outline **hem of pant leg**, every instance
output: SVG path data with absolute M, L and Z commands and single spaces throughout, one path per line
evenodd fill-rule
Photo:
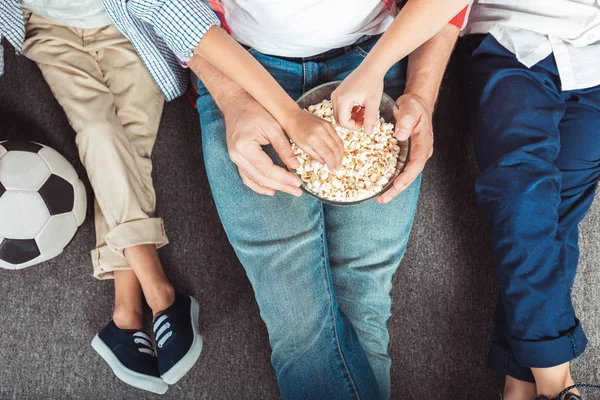
M 151 244 L 155 245 L 157 249 L 163 247 L 169 243 L 164 227 L 164 221 L 160 218 L 149 218 L 131 221 L 121 224 L 110 230 L 105 239 L 108 247 L 115 253 L 125 259 L 124 250 L 131 247 L 139 245 L 147 245 Z
M 513 354 L 507 349 L 497 343 L 492 343 L 492 345 L 488 357 L 488 368 L 493 373 L 505 376 L 510 376 L 518 380 L 528 382 L 534 383 L 535 380 L 530 368 L 520 366 L 516 361 Z
M 126 260 L 113 253 L 107 246 L 101 246 L 103 247 L 96 248 L 91 251 L 93 270 L 93 277 L 99 280 L 105 280 L 114 279 L 114 271 L 121 270 L 131 270 L 131 269 Z M 107 258 L 112 259 L 111 261 L 107 261 Z M 101 255 L 105 253 L 105 257 Z
M 353 393 L 355 399 L 360 400 L 360 396 L 347 364 L 343 353 L 341 349 L 339 337 L 337 329 L 337 321 L 333 307 L 334 302 L 332 288 L 333 283 L 331 280 L 330 274 L 327 268 L 327 258 L 328 256 L 326 250 L 327 243 L 326 242 L 326 236 L 324 222 L 324 214 L 323 205 L 320 203 L 321 223 L 321 230 L 322 252 L 323 262 L 327 279 L 327 284 L 329 296 L 331 317 L 333 321 L 333 329 L 337 350 L 346 375 L 348 376 L 349 380 L 350 388 Z
M 584 352 L 587 345 L 587 339 L 579 320 L 577 318 L 575 327 L 560 337 L 548 340 L 534 341 L 525 341 L 512 338 L 510 339 L 515 358 L 519 364 L 532 368 L 549 368 L 563 364 L 577 358 Z

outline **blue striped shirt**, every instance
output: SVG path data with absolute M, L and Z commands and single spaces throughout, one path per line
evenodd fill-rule
M 203 0 L 103 0 L 104 5 L 116 26 L 131 42 L 150 73 L 167 100 L 171 100 L 185 93 L 189 80 L 189 74 L 180 64 L 188 61 L 193 55 L 193 50 L 210 27 L 220 24 L 219 18 Z M 16 50 L 17 55 L 22 47 L 25 36 L 24 22 L 19 0 L 0 0 L 0 41 L 4 36 Z M 3 49 L 0 44 L 0 77 L 4 71 Z

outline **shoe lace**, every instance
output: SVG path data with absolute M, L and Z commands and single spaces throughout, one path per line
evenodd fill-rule
M 588 384 L 576 384 L 566 388 L 555 397 L 551 399 L 546 396 L 542 395 L 538 396 L 535 400 L 561 400 L 564 395 L 568 394 L 571 390 L 576 389 L 600 389 L 600 385 Z
M 150 339 L 149 336 L 142 332 L 137 332 L 133 334 L 134 339 L 133 340 L 135 344 L 141 345 L 143 345 L 137 348 L 139 352 L 147 354 L 151 356 L 155 356 L 154 350 Z
M 164 315 L 154 322 L 153 329 L 155 333 L 155 337 L 157 341 L 157 347 L 162 348 L 167 340 L 171 337 L 173 333 L 171 329 L 171 324 L 168 320 L 168 315 Z

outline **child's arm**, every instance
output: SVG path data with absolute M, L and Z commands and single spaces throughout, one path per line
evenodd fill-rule
M 168 46 L 181 61 L 188 62 L 195 52 L 256 99 L 277 121 L 288 135 L 301 148 L 317 160 L 333 169 L 341 165 L 343 154 L 343 143 L 330 123 L 300 109 L 275 80 L 244 48 L 219 27 L 219 20 L 210 7 L 202 0 L 129 0 L 126 7 L 132 14 L 153 26 L 155 30 L 165 41 Z
M 343 143 L 331 124 L 300 109 L 296 103 L 264 68 L 249 53 L 221 28 L 213 26 L 205 35 L 194 51 L 253 97 L 277 120 L 288 136 L 310 155 L 333 170 L 341 165 L 343 153 Z
M 341 125 L 351 129 L 360 129 L 360 123 L 352 119 L 352 108 L 357 104 L 364 107 L 364 127 L 367 132 L 371 132 L 375 123 L 383 90 L 383 79 L 388 70 L 396 63 L 405 57 L 439 32 L 455 16 L 468 4 L 469 0 L 409 0 L 396 17 L 394 21 L 358 68 L 349 76 L 345 79 L 332 96 L 334 111 L 336 119 Z

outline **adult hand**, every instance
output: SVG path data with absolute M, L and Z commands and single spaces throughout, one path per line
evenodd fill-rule
M 238 168 L 241 177 L 245 185 L 258 193 L 273 196 L 277 190 L 299 197 L 302 193 L 300 189 L 301 181 L 298 176 L 274 164 L 271 158 L 266 154 L 261 146 L 271 144 L 284 164 L 293 169 L 299 167 L 300 163 L 294 154 L 289 141 L 277 121 L 257 102 L 246 92 L 241 91 L 233 96 L 226 106 L 221 107 L 225 119 L 227 144 L 230 158 Z
M 379 116 L 379 110 L 384 87 L 384 80 L 382 76 L 359 66 L 336 88 L 331 97 L 334 112 L 334 116 L 338 124 L 348 129 L 355 130 L 359 130 L 362 126 L 367 134 L 372 134 L 376 122 Z M 355 112 L 355 105 L 360 105 L 363 109 L 360 114 Z M 363 118 L 356 118 L 358 114 Z
M 428 106 L 424 99 L 417 95 L 413 94 L 405 94 L 397 100 L 398 108 L 395 112 L 396 123 L 395 132 L 395 137 L 399 140 L 404 141 L 411 137 L 411 146 L 409 159 L 403 173 L 398 176 L 395 180 L 392 188 L 382 195 L 377 198 L 378 203 L 382 204 L 386 204 L 397 196 L 417 178 L 423 170 L 427 162 L 433 153 L 433 144 L 434 142 L 432 120 L 433 107 Z
M 320 163 L 327 165 L 330 170 L 334 170 L 340 167 L 343 159 L 344 145 L 342 140 L 331 123 L 299 108 L 287 118 L 284 128 L 288 136 L 304 151 Z

